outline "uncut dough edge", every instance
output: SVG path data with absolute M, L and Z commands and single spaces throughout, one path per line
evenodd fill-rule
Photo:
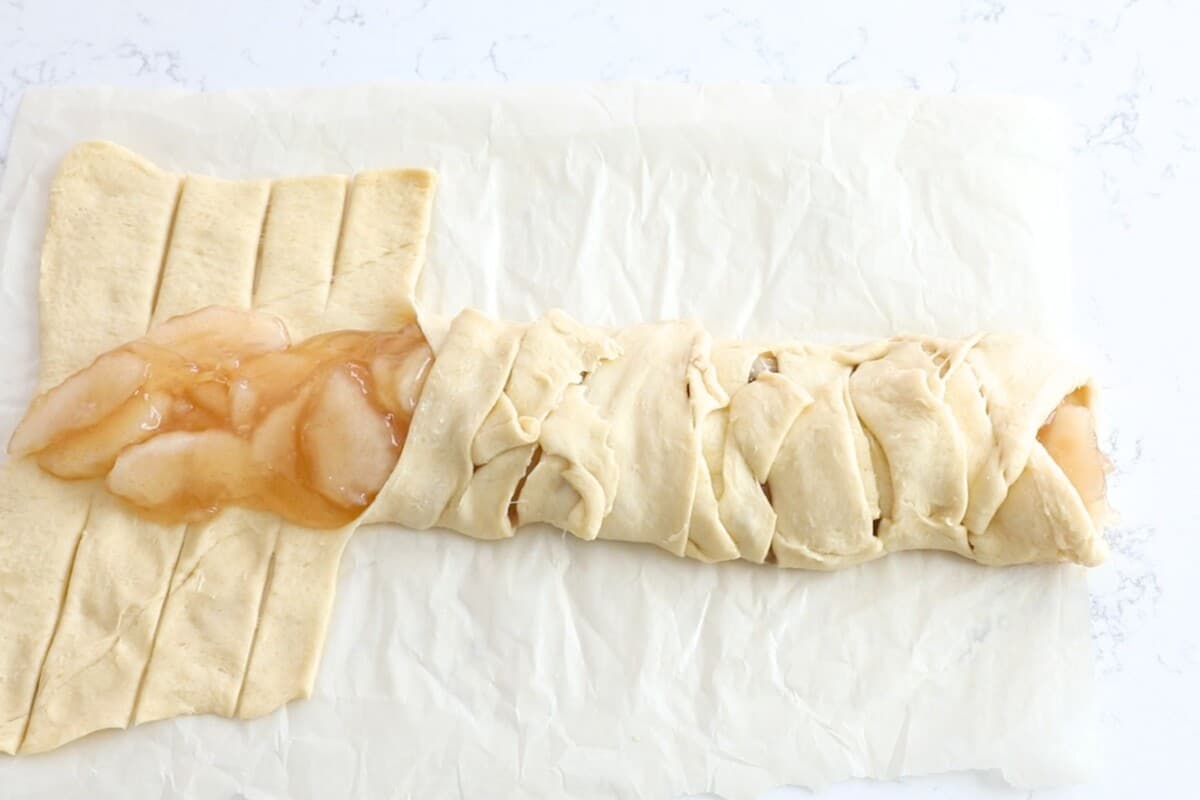
M 294 270 L 285 275 L 262 271 L 253 305 L 283 316 L 297 339 L 324 330 L 353 326 L 388 327 L 412 313 L 411 292 L 423 261 L 436 176 L 424 169 L 365 172 L 356 177 L 356 203 L 343 221 L 345 177 L 284 178 L 273 184 L 287 213 L 273 249 L 268 221 L 263 261 L 283 265 L 305 254 L 310 276 L 297 282 Z M 255 594 L 250 647 L 242 646 L 240 673 L 231 699 L 227 691 L 197 699 L 172 692 L 171 668 L 167 666 L 164 703 L 131 721 L 129 708 L 77 714 L 67 726 L 56 723 L 64 711 L 84 709 L 83 698 L 111 689 L 112 667 L 99 685 L 89 685 L 101 672 L 73 671 L 67 679 L 84 678 L 61 697 L 53 720 L 38 714 L 37 734 L 21 752 L 48 750 L 95 730 L 126 725 L 148 717 L 207 712 L 244 717 L 266 714 L 290 700 L 310 695 L 336 585 L 337 568 L 344 545 L 355 525 L 329 532 L 273 523 L 280 529 L 275 547 L 262 547 L 262 537 L 245 529 L 234 532 L 234 540 L 252 538 L 258 547 L 243 560 L 270 578 Z M 228 270 L 223 284 L 247 296 L 255 274 L 254 256 L 240 269 L 212 263 L 204 247 L 192 249 L 192 268 L 166 272 L 163 277 L 169 301 L 164 307 L 229 301 L 233 298 L 206 293 L 212 267 Z M 64 637 L 57 645 L 66 664 L 79 661 L 108 637 L 111 644 L 100 660 L 129 649 L 123 632 L 89 630 L 84 624 L 81 636 Z M 92 582 L 114 578 L 137 552 L 129 535 L 143 525 L 128 519 L 105 549 Z M 178 184 L 179 178 L 157 169 L 137 155 L 109 143 L 87 143 L 74 148 L 63 161 L 81 158 L 155 171 Z M 137 688 L 145 662 L 115 667 L 121 683 Z M 2 742 L 8 751 L 17 749 L 26 714 L 15 703 L 16 733 Z M 151 279 L 135 283 L 153 296 L 162 255 L 159 246 Z M 217 517 L 219 527 L 245 520 L 247 512 L 235 508 Z M 147 303 L 137 330 L 121 331 L 117 339 L 130 339 L 144 331 L 152 310 Z M 193 641 L 200 633 L 187 616 L 180 627 L 181 642 Z M 136 591 L 145 601 L 123 601 L 127 608 L 161 597 L 162 588 Z M 256 182 L 232 182 L 200 176 L 198 183 L 216 186 L 251 186 Z M 63 368 L 70 371 L 99 353 L 82 346 L 79 357 Z M 165 536 L 154 540 L 165 546 L 168 571 L 178 551 Z M 297 235 L 310 238 L 305 247 L 287 247 L 284 240 Z M 240 561 L 209 566 L 225 574 L 234 574 Z M 118 523 L 132 514 L 109 499 Z M 76 486 L 58 481 L 58 489 L 47 483 L 48 491 L 61 494 Z M 260 230 L 256 223 L 252 250 L 257 249 Z M 224 670 L 202 658 L 211 673 Z M 391 293 L 377 291 L 380 285 L 395 287 Z M 43 386 L 62 378 L 56 373 Z M 329 224 L 315 224 L 323 214 Z M 64 575 L 55 591 L 61 595 Z M 46 477 L 32 465 L 37 478 Z M 57 694 L 48 690 L 47 703 Z

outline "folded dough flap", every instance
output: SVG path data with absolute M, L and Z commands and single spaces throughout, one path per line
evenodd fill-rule
M 1065 560 L 1091 566 L 1103 562 L 1108 551 L 1099 532 L 1110 516 L 1104 484 L 1109 465 L 1096 443 L 1094 386 L 1086 373 L 1060 355 L 1018 337 L 986 337 L 969 353 L 968 362 L 976 371 L 993 430 L 994 444 L 971 487 L 976 518 L 968 520 L 974 557 L 982 563 L 1001 564 Z M 995 486 L 1005 486 L 1003 496 L 996 498 Z
M 988 563 L 1067 560 L 1094 564 L 1104 556 L 1098 533 L 1104 500 L 1086 374 L 1045 348 L 1016 337 L 987 336 L 964 340 L 901 338 L 852 347 L 807 346 L 796 343 L 713 343 L 699 326 L 687 320 L 637 325 L 611 333 L 582 326 L 557 311 L 530 325 L 501 324 L 468 310 L 448 324 L 400 462 L 369 515 L 370 521 L 396 521 L 415 527 L 444 526 L 482 539 L 510 537 L 521 524 L 549 523 L 580 537 L 653 543 L 676 554 L 713 562 L 736 558 L 816 569 L 840 568 L 902 549 L 942 549 Z
M 887 481 L 891 503 L 887 514 L 880 513 L 877 535 L 887 550 L 942 549 L 970 556 L 967 531 L 962 522 L 968 505 L 968 443 L 946 394 L 946 379 L 957 342 L 898 340 L 879 356 L 856 364 L 850 384 L 853 409 L 878 444 L 888 466 L 887 474 L 878 477 Z
M 594 538 L 601 518 L 611 509 L 617 475 L 608 443 L 608 426 L 576 389 L 599 364 L 617 358 L 619 344 L 603 331 L 586 328 L 556 310 L 531 325 L 499 323 L 471 309 L 457 315 L 440 336 L 437 357 L 418 404 L 406 444 L 396 468 L 364 519 L 368 522 L 397 522 L 414 528 L 447 527 L 483 540 L 512 536 L 515 525 L 546 520 L 585 538 Z

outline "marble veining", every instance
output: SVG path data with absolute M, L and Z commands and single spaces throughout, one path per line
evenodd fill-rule
M 867 0 L 821 4 L 638 1 L 487 4 L 468 0 L 364 0 L 170 5 L 145 1 L 0 0 L 0 171 L 12 119 L 23 91 L 32 86 L 103 84 L 211 89 L 423 79 L 486 82 L 619 79 L 690 81 L 730 80 L 902 87 L 944 92 L 997 92 L 1039 95 L 1058 103 L 1073 118 L 1074 296 L 1080 339 L 1093 354 L 1104 391 L 1108 450 L 1115 464 L 1111 494 L 1124 519 L 1110 534 L 1113 561 L 1091 575 L 1091 607 L 1102 713 L 1103 774 L 1091 786 L 1021 794 L 986 776 L 949 776 L 834 787 L 829 797 L 959 796 L 1060 798 L 1183 797 L 1195 791 L 1188 774 L 1200 736 L 1200 628 L 1194 616 L 1200 605 L 1200 525 L 1192 453 L 1200 449 L 1200 378 L 1189 350 L 1200 272 L 1200 74 L 1200 4 L 1154 0 L 961 0 L 914 4 Z M 770 797 L 806 796 L 780 789 Z

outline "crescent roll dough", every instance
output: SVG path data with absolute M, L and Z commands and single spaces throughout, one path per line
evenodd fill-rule
M 1037 437 L 1043 425 L 1067 399 L 1091 413 L 1092 393 L 1086 372 L 1046 348 L 1019 337 L 988 335 L 961 341 L 904 337 L 850 348 L 794 342 L 714 343 L 700 325 L 686 321 L 641 324 L 613 332 L 585 327 L 557 311 L 530 325 L 500 323 L 470 309 L 455 317 L 442 341 L 396 468 L 362 521 L 449 528 L 480 539 L 508 538 L 521 525 L 546 522 L 582 538 L 650 543 L 679 555 L 710 561 L 744 559 L 801 568 L 837 569 L 901 550 L 942 549 L 990 565 L 1066 560 L 1093 566 L 1104 559 L 1101 518 Z
M 200 524 L 164 524 L 143 519 L 92 481 L 62 481 L 40 470 L 33 458 L 12 458 L 0 467 L 0 707 L 0 753 L 46 751 L 92 732 L 185 714 L 208 713 L 247 718 L 261 715 L 312 692 L 344 545 L 356 526 L 327 531 L 283 522 L 273 515 L 236 507 Z M 413 315 L 412 293 L 423 259 L 436 178 L 429 171 L 397 169 L 343 176 L 309 176 L 267 181 L 231 181 L 171 173 L 112 143 L 88 141 L 64 156 L 51 189 L 41 264 L 41 390 L 57 384 L 104 351 L 140 336 L 166 317 L 213 304 L 265 310 L 282 318 L 295 338 L 352 327 L 391 328 Z
M 0 645 L 0 753 L 45 751 L 97 730 L 190 713 L 256 717 L 312 691 L 343 546 L 359 523 L 392 522 L 415 528 L 445 527 L 481 539 L 510 538 L 521 525 L 548 523 L 581 538 L 650 543 L 679 555 L 712 562 L 738 559 L 817 569 L 846 567 L 898 550 L 940 548 L 986 564 L 1102 560 L 1103 488 L 1082 490 L 1079 474 L 1097 471 L 1088 376 L 1067 360 L 1027 339 L 988 335 L 963 341 L 904 338 L 845 348 L 786 342 L 715 342 L 695 321 L 667 321 L 610 330 L 591 328 L 555 310 L 532 323 L 514 325 L 467 309 L 445 327 L 420 319 L 436 353 L 396 467 L 363 517 L 335 531 L 304 527 L 263 512 L 233 507 L 200 523 L 168 524 L 144 519 L 92 481 L 58 481 L 28 457 L 10 459 L 0 470 Z M 171 174 L 110 143 L 86 143 L 65 157 L 51 192 L 41 274 L 42 389 L 53 386 L 97 357 L 171 316 L 214 304 L 271 312 L 284 320 L 295 339 L 344 328 L 392 329 L 413 316 L 415 285 L 423 260 L 436 176 L 421 169 L 243 182 Z

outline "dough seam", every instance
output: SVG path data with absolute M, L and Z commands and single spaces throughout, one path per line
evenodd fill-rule
M 532 446 L 532 450 L 529 461 L 526 466 L 523 474 L 518 481 L 508 507 L 509 522 L 515 533 L 519 528 L 521 496 L 525 489 L 528 478 L 541 461 L 543 453 L 540 443 L 535 441 Z
M 148 330 L 157 310 L 165 273 L 167 260 L 175 232 L 184 186 L 187 180 L 186 176 L 179 181 L 175 191 L 174 199 L 157 273 L 154 287 L 149 308 L 149 314 L 145 321 L 144 329 Z
M 176 556 L 168 575 L 159 606 L 159 610 L 147 655 L 142 666 L 126 726 L 128 728 L 136 723 L 148 673 L 154 654 L 157 650 L 159 635 L 162 628 L 163 616 L 170 593 L 171 582 L 179 566 L 184 548 L 185 538 L 180 535 Z
M 351 175 L 347 181 L 341 209 L 337 235 L 333 250 L 333 258 L 328 277 L 324 282 L 326 290 L 321 312 L 322 317 L 328 313 L 333 291 L 333 284 L 337 276 L 338 265 L 341 260 L 347 226 L 354 195 L 354 191 L 357 180 L 357 175 Z
M 44 671 L 47 659 L 58 636 L 62 621 L 62 612 L 69 590 L 80 546 L 91 516 L 90 502 L 83 526 L 76 536 L 60 594 L 58 605 L 58 611 L 52 631 L 41 656 L 37 670 L 37 678 L 16 750 L 20 752 L 28 733 L 38 698 L 43 689 Z
M 272 535 L 273 539 L 265 577 L 259 596 L 255 617 L 255 624 L 244 661 L 239 687 L 233 707 L 233 717 L 240 717 L 250 664 L 258 644 L 259 632 L 267 599 L 274 580 L 278 541 L 282 531 L 282 524 L 276 524 Z
M 267 226 L 271 215 L 273 202 L 276 192 L 278 181 L 273 180 L 269 183 L 266 201 L 260 220 L 259 229 L 256 246 L 255 256 L 246 307 L 250 308 L 254 307 L 259 285 L 262 277 L 263 265 L 263 251 Z
M 507 538 L 514 536 L 521 526 L 519 513 L 520 499 L 530 476 L 540 463 L 545 452 L 541 443 L 542 430 L 551 413 L 562 405 L 568 391 L 574 386 L 582 386 L 590 370 L 582 369 L 573 372 L 571 378 L 559 388 L 550 406 L 550 411 L 544 416 L 537 420 L 538 432 L 536 437 L 531 441 L 515 445 L 494 455 L 482 464 L 475 464 L 472 480 L 482 467 L 516 450 L 528 449 L 529 455 L 521 474 L 515 484 L 507 504 L 507 524 L 501 526 L 507 528 Z M 516 366 L 516 361 L 533 327 L 532 323 L 522 334 L 517 346 L 517 352 L 505 381 L 505 387 L 501 392 L 500 398 L 505 398 L 515 407 L 508 389 L 508 385 Z M 466 486 L 453 504 L 457 506 L 466 492 Z M 497 405 L 501 402 L 498 397 Z

